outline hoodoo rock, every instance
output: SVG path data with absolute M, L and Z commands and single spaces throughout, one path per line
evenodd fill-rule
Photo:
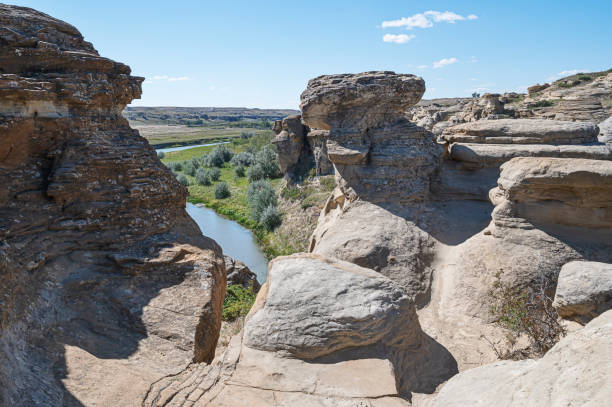
M 140 96 L 142 78 L 130 76 L 130 67 L 100 56 L 75 27 L 31 9 L 0 4 L 0 290 L 0 405 L 14 406 L 138 405 L 153 382 L 167 375 L 177 373 L 193 362 L 208 362 L 213 358 L 219 331 L 225 284 L 225 270 L 220 248 L 212 240 L 202 237 L 198 227 L 185 213 L 186 191 L 160 162 L 153 149 L 120 115 L 126 104 Z

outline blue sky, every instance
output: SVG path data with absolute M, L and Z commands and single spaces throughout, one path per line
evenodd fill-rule
M 102 55 L 131 65 L 133 74 L 146 77 L 143 98 L 133 105 L 158 106 L 225 106 L 298 108 L 300 94 L 310 78 L 323 74 L 384 70 L 418 74 L 426 80 L 426 97 L 468 96 L 473 92 L 525 91 L 526 86 L 558 77 L 562 72 L 602 70 L 612 68 L 612 0 L 448 1 L 343 0 L 257 1 L 155 1 L 33 0 L 13 3 L 35 8 L 75 25 Z

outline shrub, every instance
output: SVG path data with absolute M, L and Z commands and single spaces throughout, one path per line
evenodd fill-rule
M 197 158 L 192 158 L 190 161 L 194 166 L 197 170 L 201 165 L 201 163 L 199 159 Z
M 279 212 L 276 206 L 271 204 L 266 207 L 263 211 L 260 216 L 260 222 L 265 229 L 269 231 L 273 230 L 281 224 L 282 220 Z
M 250 166 L 247 172 L 247 176 L 250 181 L 255 181 L 264 179 L 264 171 L 262 167 L 258 165 Z
M 549 295 L 554 285 L 546 277 L 542 276 L 539 281 L 527 288 L 517 289 L 501 281 L 501 272 L 497 274 L 493 289 L 488 293 L 493 302 L 489 310 L 497 324 L 510 331 L 509 341 L 513 344 L 520 335 L 526 335 L 530 342 L 529 348 L 511 352 L 501 352 L 492 344 L 498 356 L 503 359 L 520 359 L 528 357 L 538 357 L 543 355 L 558 342 L 561 337 L 565 335 L 565 330 L 559 322 L 559 316 L 552 306 L 552 300 Z
M 196 172 L 195 179 L 196 177 L 196 182 L 200 185 L 206 186 L 211 185 L 212 181 L 210 176 L 209 171 L 203 168 L 199 168 Z
M 252 286 L 247 289 L 239 285 L 231 285 L 226 288 L 226 294 L 222 311 L 222 319 L 225 321 L 231 321 L 241 316 L 246 316 L 254 303 L 257 294 L 255 292 Z
M 187 177 L 183 174 L 179 174 L 177 178 L 178 182 L 185 186 L 189 186 L 189 181 Z
M 214 167 L 209 170 L 208 170 L 211 180 L 215 181 L 219 180 L 220 176 L 221 176 L 221 172 L 219 168 Z
M 228 162 L 231 160 L 233 153 L 224 145 L 219 145 L 214 148 L 211 153 L 205 156 L 207 158 L 202 157 L 204 160 L 204 165 L 210 167 L 222 167 L 223 163 Z
M 247 139 L 251 137 L 255 136 L 255 133 L 251 132 L 241 132 L 240 138 L 243 139 Z
M 263 172 L 265 178 L 275 178 L 281 175 L 277 152 L 276 152 L 275 148 L 270 145 L 264 147 L 256 154 L 255 159 L 255 165 L 260 166 Z
M 231 165 L 236 166 L 241 166 L 248 167 L 252 165 L 255 161 L 255 157 L 252 153 L 246 152 L 240 152 L 231 159 Z
M 165 157 L 165 153 L 163 152 L 158 152 L 157 155 L 159 159 L 163 159 Z
M 246 171 L 244 166 L 240 165 L 235 168 L 235 173 L 236 177 L 244 177 Z
M 247 202 L 249 206 L 251 218 L 256 221 L 260 222 L 261 215 L 266 208 L 271 205 L 273 206 L 277 206 L 277 196 L 269 181 L 265 180 L 259 180 L 250 183 L 247 192 Z
M 191 161 L 186 161 L 183 165 L 183 169 L 186 175 L 195 176 L 196 170 L 197 169 Z
M 166 164 L 173 172 L 182 171 L 182 164 L 179 162 L 169 162 Z
M 214 195 L 216 199 L 223 199 L 228 197 L 231 195 L 229 187 L 227 183 L 225 182 L 221 182 L 217 184 L 216 184 L 214 188 Z
M 533 108 L 544 107 L 550 107 L 554 105 L 554 101 L 544 99 L 530 104 L 529 107 Z

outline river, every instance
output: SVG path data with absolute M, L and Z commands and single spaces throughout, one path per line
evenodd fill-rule
M 213 210 L 205 207 L 187 203 L 187 212 L 195 221 L 204 235 L 213 239 L 222 247 L 223 253 L 243 262 L 248 266 L 250 270 L 256 274 L 258 281 L 262 284 L 266 281 L 268 262 L 266 258 L 257 245 L 254 237 L 250 231 L 237 223 L 222 217 Z
M 225 141 L 227 142 L 220 142 L 204 144 L 191 145 L 176 147 L 166 148 L 156 149 L 156 152 L 161 152 L 165 153 L 177 151 L 180 151 L 194 148 L 206 146 L 213 146 L 223 144 L 229 144 L 229 142 Z
M 201 231 L 204 235 L 213 239 L 221 246 L 224 254 L 241 261 L 253 272 L 256 274 L 258 282 L 262 284 L 267 280 L 267 274 L 268 262 L 265 256 L 258 246 L 252 233 L 247 229 L 236 222 L 227 219 L 217 214 L 214 210 L 198 205 L 187 203 L 186 208 L 187 212 L 198 225 Z M 180 151 L 193 148 L 212 145 L 227 144 L 227 142 L 214 143 L 162 149 L 157 149 L 156 152 L 165 152 Z

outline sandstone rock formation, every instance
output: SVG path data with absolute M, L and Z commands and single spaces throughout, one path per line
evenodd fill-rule
M 0 208 L 0 405 L 14 406 L 137 405 L 154 381 L 169 374 L 176 374 L 192 362 L 211 361 L 218 336 L 225 283 L 224 265 L 220 249 L 212 240 L 202 237 L 197 226 L 185 213 L 185 190 L 159 161 L 150 145 L 129 127 L 121 112 L 127 103 L 140 96 L 142 78 L 130 76 L 129 67 L 100 56 L 73 26 L 31 9 L 0 4 Z
M 336 406 L 368 405 L 375 406 L 408 406 L 411 393 L 432 392 L 437 385 L 456 372 L 456 365 L 448 353 L 421 331 L 413 305 L 399 285 L 375 272 L 349 263 L 313 255 L 300 254 L 274 259 L 270 264 L 269 277 L 247 319 L 243 336 L 236 336 L 226 353 L 211 367 L 195 366 L 180 375 L 157 382 L 145 401 L 144 406 L 175 405 L 187 400 L 199 406 L 259 406 L 276 405 L 307 406 L 313 405 Z
M 612 308 L 612 264 L 593 262 L 575 261 L 565 264 L 562 268 L 559 276 L 553 304 L 557 311 L 562 317 L 582 321 L 587 321 Z
M 599 160 L 612 160 L 612 150 L 609 146 L 597 143 L 598 127 L 592 124 L 538 119 L 502 119 L 500 120 L 483 120 L 449 127 L 445 129 L 439 139 L 445 144 L 449 161 L 445 162 L 440 172 L 440 184 L 437 191 L 450 197 L 462 196 L 474 199 L 486 199 L 486 192 L 495 185 L 501 164 L 515 157 L 540 157 L 585 158 Z
M 314 168 L 316 175 L 328 175 L 333 173 L 333 168 L 327 153 L 326 141 L 328 132 L 324 130 L 311 130 L 302 123 L 301 115 L 286 116 L 283 120 L 276 121 L 274 129 L 277 135 L 273 141 L 278 151 L 280 168 L 286 179 L 290 182 L 298 182 L 307 177 L 310 169 Z
M 234 285 L 240 285 L 246 288 L 253 287 L 256 293 L 261 288 L 257 278 L 256 274 L 249 269 L 243 262 L 234 259 L 229 256 L 224 256 L 226 275 L 227 286 Z
M 349 75 L 325 75 L 309 81 L 307 89 L 302 93 L 301 107 L 303 119 L 308 126 L 330 130 L 327 141 L 328 155 L 337 172 L 337 179 L 342 189 L 348 193 L 374 202 L 391 200 L 422 201 L 427 197 L 431 175 L 436 166 L 439 151 L 432 141 L 432 135 L 402 117 L 402 113 L 420 99 L 425 90 L 424 80 L 412 75 L 399 75 L 392 72 L 383 71 Z
M 472 369 L 455 376 L 442 389 L 433 403 L 433 407 L 470 406 L 498 406 L 502 407 L 539 406 L 607 406 L 612 396 L 612 380 L 609 373 L 612 369 L 612 311 L 608 311 L 592 321 L 583 329 L 569 335 L 563 339 L 540 360 L 504 361 Z
M 599 124 L 598 126 L 600 131 L 599 130 L 598 140 L 603 143 L 612 143 L 612 116 L 607 119 Z

